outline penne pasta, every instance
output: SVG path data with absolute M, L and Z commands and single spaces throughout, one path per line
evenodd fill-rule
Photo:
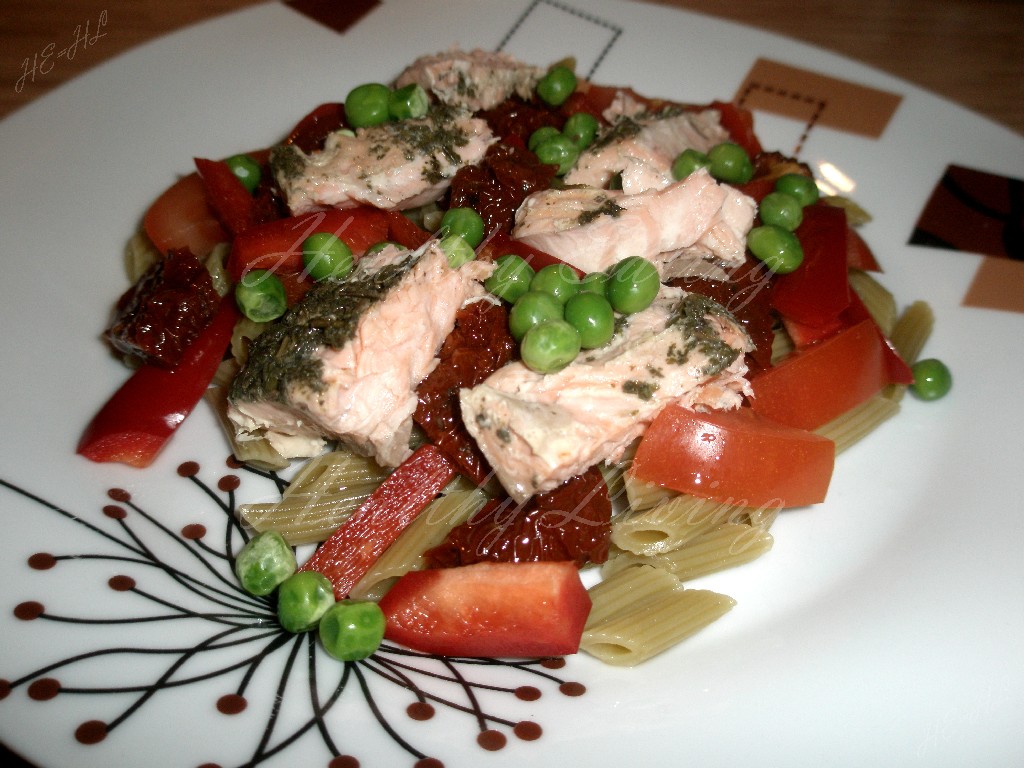
M 886 336 L 890 336 L 897 321 L 898 311 L 893 294 L 880 283 L 870 273 L 852 268 L 849 272 L 850 286 L 858 295 L 863 302 L 867 310 Z
M 750 562 L 771 549 L 773 542 L 771 534 L 762 528 L 743 523 L 725 523 L 691 541 L 684 546 L 671 551 L 649 555 L 643 555 L 622 551 L 609 559 L 602 567 L 602 573 L 606 578 L 631 565 L 649 565 L 665 569 L 682 580 L 686 581 Z
M 345 521 L 348 517 L 376 488 L 388 473 L 371 459 L 343 450 L 323 454 L 310 460 L 295 477 L 278 502 L 241 505 L 239 510 L 242 520 L 257 531 L 276 530 L 292 545 L 317 543 L 324 540 Z
M 845 413 L 815 431 L 834 442 L 837 455 L 868 435 L 884 422 L 900 411 L 899 403 L 891 397 L 882 394 L 878 394 L 867 401 Z
M 906 362 L 911 365 L 917 361 L 934 327 L 934 314 L 930 306 L 926 302 L 916 301 L 905 310 L 897 322 L 890 339 L 897 351 Z M 885 395 L 899 402 L 905 393 L 906 386 L 892 385 L 886 389 Z
M 611 541 L 622 550 L 643 555 L 652 555 L 677 549 L 693 539 L 730 520 L 738 521 L 746 516 L 744 509 L 727 503 L 685 495 L 680 495 L 632 515 L 613 525 Z
M 618 666 L 634 666 L 670 648 L 721 617 L 736 604 L 732 598 L 707 590 L 685 589 L 676 576 L 664 570 L 644 565 L 626 568 L 589 589 L 593 606 L 581 639 L 580 649 L 606 663 Z

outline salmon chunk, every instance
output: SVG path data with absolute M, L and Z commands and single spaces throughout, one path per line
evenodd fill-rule
M 676 157 L 686 149 L 694 149 L 705 153 L 715 145 L 728 140 L 729 134 L 721 125 L 719 111 L 712 109 L 693 111 L 669 106 L 656 112 L 637 112 L 628 99 L 613 100 L 614 111 L 604 115 L 614 121 L 580 156 L 574 166 L 565 176 L 566 184 L 599 187 L 607 187 L 615 176 L 620 178 L 622 191 L 633 193 L 664 187 L 672 182 L 671 167 Z
M 460 404 L 464 422 L 508 494 L 520 503 L 534 494 L 550 490 L 601 461 L 616 462 L 633 441 L 640 437 L 657 414 L 669 403 L 717 409 L 738 407 L 749 390 L 743 353 L 753 347 L 745 331 L 723 307 L 703 296 L 664 286 L 652 307 L 629 317 L 608 346 L 582 354 L 562 371 L 540 375 L 517 361 L 502 367 L 477 386 L 460 390 Z
M 474 111 L 491 109 L 514 95 L 529 100 L 545 69 L 525 64 L 506 53 L 485 51 L 478 49 L 468 52 L 453 48 L 446 52 L 422 57 L 413 62 L 395 81 L 396 89 L 416 82 L 441 103 Z
M 408 456 L 413 414 L 417 406 L 416 387 L 437 365 L 436 354 L 452 329 L 460 307 L 485 295 L 482 285 L 493 266 L 474 260 L 454 270 L 434 240 L 414 252 L 391 246 L 360 260 L 348 279 L 316 283 L 304 300 L 253 341 L 247 362 L 235 379 L 230 392 L 228 415 L 240 440 L 264 437 L 287 458 L 317 455 L 329 440 L 340 440 L 361 453 L 374 456 L 382 466 L 396 466 Z
M 485 122 L 462 110 L 442 106 L 434 108 L 423 118 L 395 121 L 351 131 L 337 131 L 328 137 L 322 150 L 307 154 L 294 145 L 276 146 L 271 155 L 271 166 L 293 215 L 326 208 L 347 208 L 365 204 L 385 209 L 408 209 L 436 201 L 443 196 L 456 172 L 462 167 L 479 163 L 489 147 L 496 139 Z
M 653 262 L 663 277 L 678 276 L 680 270 L 670 268 L 670 263 L 684 255 L 718 260 L 725 266 L 740 265 L 744 259 L 746 234 L 752 225 L 756 208 L 754 200 L 727 185 L 717 183 L 705 169 L 699 169 L 681 181 L 635 194 L 589 187 L 543 190 L 528 197 L 516 212 L 513 237 L 550 254 L 586 272 L 601 271 L 628 256 L 642 256 Z

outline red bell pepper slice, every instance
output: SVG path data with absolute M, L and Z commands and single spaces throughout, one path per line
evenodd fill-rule
M 558 656 L 577 652 L 592 602 L 573 562 L 480 563 L 452 568 L 413 571 L 401 576 L 379 603 L 386 618 L 385 638 L 419 651 L 447 656 L 512 658 Z
M 238 281 L 251 269 L 281 270 L 299 272 L 303 269 L 301 247 L 304 240 L 315 232 L 327 232 L 335 235 L 345 242 L 356 255 L 360 254 L 373 245 L 388 238 L 389 221 L 384 211 L 367 206 L 357 208 L 324 210 L 271 221 L 251 227 L 235 238 L 228 261 L 228 270 L 234 280 Z
M 425 243 L 432 237 L 431 233 L 421 228 L 398 210 L 389 210 L 385 212 L 388 222 L 388 232 L 387 239 L 409 249 L 417 249 Z
M 208 200 L 219 219 L 233 237 L 251 227 L 254 220 L 254 204 L 253 197 L 230 168 L 226 162 L 194 157 L 194 162 L 204 184 Z
M 743 147 L 752 159 L 762 152 L 762 146 L 754 131 L 753 118 L 752 112 L 733 103 L 716 101 L 709 106 L 720 111 L 722 125 L 730 135 L 732 141 Z
M 434 445 L 426 444 L 418 449 L 387 478 L 317 550 L 298 570 L 319 572 L 331 580 L 337 600 L 343 599 L 383 553 L 456 474 L 454 467 Z
M 804 251 L 804 260 L 799 268 L 790 273 L 777 275 L 772 283 L 772 304 L 783 317 L 816 327 L 827 327 L 834 324 L 838 317 L 850 304 L 852 292 L 849 285 L 847 259 L 847 224 L 845 212 L 840 208 L 819 204 L 804 208 L 802 224 L 795 230 Z
M 901 382 L 895 379 L 889 348 L 873 320 L 867 319 L 840 331 L 829 338 L 796 351 L 778 364 L 753 376 L 750 381 L 753 392 L 751 406 L 755 413 L 778 422 L 802 429 L 815 430 L 847 411 L 866 401 L 888 384 Z
M 882 270 L 871 249 L 857 231 L 852 226 L 847 226 L 847 264 L 849 268 L 863 270 L 861 271 L 881 272 Z
M 672 403 L 653 420 L 639 444 L 629 472 L 639 479 L 681 492 L 748 507 L 790 507 L 810 505 L 824 501 L 833 470 L 835 450 L 833 442 L 810 431 L 779 424 L 760 416 L 748 408 L 724 411 L 698 412 Z
M 178 365 L 170 369 L 148 364 L 139 367 L 98 412 L 83 432 L 76 452 L 93 462 L 118 462 L 140 468 L 150 465 L 178 427 L 192 411 L 210 383 L 227 349 L 238 314 L 233 297 L 224 298 L 210 323 L 188 347 Z

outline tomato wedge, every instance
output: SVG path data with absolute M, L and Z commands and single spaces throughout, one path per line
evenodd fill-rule
M 447 656 L 478 657 L 537 657 L 565 655 L 577 652 L 585 623 L 591 607 L 591 601 L 573 562 L 535 562 L 531 563 L 478 563 L 465 566 L 409 572 L 399 578 L 379 604 L 387 619 L 385 637 L 415 650 Z
M 426 507 L 455 475 L 454 466 L 430 443 L 418 449 L 389 476 L 316 551 L 299 569 L 319 572 L 331 580 L 337 600 L 346 597 L 353 587 L 400 534 Z
M 170 369 L 151 364 L 143 365 L 120 387 L 95 416 L 83 432 L 77 448 L 79 454 L 94 462 L 117 462 L 140 468 L 150 465 L 178 427 L 192 411 L 210 383 L 227 349 L 238 314 L 233 297 L 222 299 L 220 307 L 210 323 L 189 346 L 178 364 Z
M 639 444 L 630 472 L 639 479 L 681 492 L 749 507 L 793 507 L 818 503 L 824 500 L 833 470 L 835 450 L 833 442 L 812 432 L 783 425 L 762 417 L 748 408 L 701 412 L 672 403 L 655 418 Z
M 281 270 L 299 272 L 303 269 L 301 247 L 304 240 L 314 232 L 328 232 L 334 234 L 346 243 L 356 255 L 360 254 L 373 245 L 388 238 L 389 220 L 384 211 L 367 206 L 357 208 L 324 210 L 271 221 L 251 227 L 235 238 L 228 261 L 228 270 L 234 280 L 239 280 L 251 269 Z
M 866 319 L 839 331 L 833 336 L 798 350 L 773 367 L 757 373 L 750 380 L 753 391 L 751 406 L 756 413 L 781 423 L 807 430 L 814 430 L 867 400 L 888 384 L 905 383 L 906 376 L 892 359 L 895 354 L 871 319 Z
M 174 250 L 187 249 L 199 258 L 207 256 L 219 242 L 226 242 L 230 238 L 207 201 L 205 184 L 197 171 L 183 177 L 165 191 L 150 205 L 143 218 L 143 228 L 149 238 L 161 253 L 167 253 Z

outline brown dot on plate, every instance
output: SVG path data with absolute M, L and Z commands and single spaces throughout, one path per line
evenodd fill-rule
M 328 768 L 359 768 L 360 764 L 359 760 L 356 757 L 348 755 L 340 755 L 333 758 L 328 764 Z
M 76 740 L 83 744 L 95 744 L 104 740 L 107 735 L 107 724 L 98 720 L 91 720 L 83 723 L 76 729 L 75 734 Z
M 105 505 L 102 510 L 104 515 L 112 519 L 123 519 L 127 517 L 127 512 L 123 507 L 116 505 Z
M 133 578 L 123 575 L 120 575 L 109 578 L 108 585 L 112 590 L 122 592 L 129 591 L 135 588 L 136 582 Z
M 184 526 L 181 531 L 181 534 L 183 538 L 194 540 L 202 539 L 206 535 L 207 531 L 206 527 L 201 524 L 195 523 Z
M 45 609 L 43 605 L 36 601 L 27 601 L 17 605 L 13 612 L 16 618 L 27 621 L 36 619 L 43 614 Z
M 413 703 L 408 706 L 406 711 L 408 716 L 414 720 L 423 721 L 431 719 L 435 715 L 435 710 L 433 706 L 426 702 L 418 702 Z
M 204 763 L 196 768 L 222 768 L 221 764 L 213 763 Z
M 415 763 L 413 768 L 444 768 L 444 763 L 436 758 L 428 757 L 419 760 Z
M 514 695 L 519 699 L 525 701 L 535 701 L 541 698 L 542 693 L 539 689 L 533 686 L 527 686 L 525 685 L 517 687 L 514 691 Z
M 514 726 L 513 731 L 518 738 L 525 741 L 531 741 L 539 739 L 542 734 L 542 729 L 540 725 L 532 721 L 521 721 Z
M 243 696 L 236 694 L 226 694 L 218 699 L 216 704 L 218 711 L 226 715 L 235 715 L 245 710 L 247 706 L 247 700 Z
M 107 493 L 108 497 L 115 501 L 126 503 L 131 500 L 131 495 L 127 490 L 119 488 L 110 488 Z
M 586 687 L 582 684 L 577 682 L 564 682 L 559 687 L 560 692 L 564 695 L 574 697 L 583 695 L 586 691 Z
M 236 490 L 240 485 L 240 478 L 235 475 L 224 475 L 218 482 L 218 489 L 225 492 Z
M 11 682 L 5 679 L 0 679 L 0 700 L 6 699 L 10 694 L 12 689 Z
M 182 477 L 193 477 L 199 473 L 200 465 L 194 461 L 187 461 L 179 465 L 176 472 Z
M 477 743 L 484 749 L 490 751 L 498 751 L 505 747 L 507 743 L 507 739 L 505 735 L 499 731 L 490 729 L 481 732 L 477 737 Z
M 239 469 L 244 466 L 243 462 L 239 461 L 234 455 L 229 454 L 225 461 L 226 467 L 233 469 Z
M 554 658 L 549 658 L 542 661 L 540 665 L 548 669 L 560 669 L 564 667 L 566 663 L 564 658 L 558 657 Z
M 30 556 L 27 561 L 30 568 L 37 570 L 48 570 L 56 565 L 56 559 L 51 553 L 40 552 Z
M 59 681 L 53 678 L 41 678 L 32 682 L 27 689 L 28 696 L 32 699 L 38 701 L 46 701 L 54 698 L 60 693 L 61 687 Z

